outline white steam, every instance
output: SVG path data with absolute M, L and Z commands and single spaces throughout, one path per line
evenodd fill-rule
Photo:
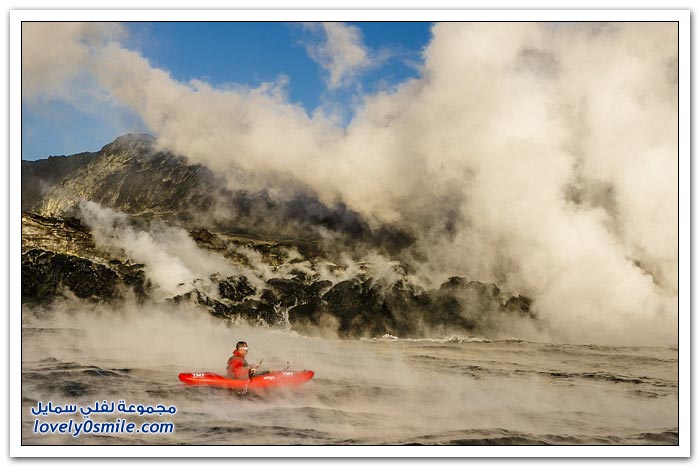
M 533 297 L 535 310 L 558 338 L 577 341 L 667 343 L 676 341 L 677 275 L 677 25 L 673 23 L 640 23 L 603 25 L 514 23 L 450 23 L 434 25 L 420 78 L 403 83 L 392 91 L 368 96 L 347 128 L 338 128 L 318 112 L 312 116 L 286 100 L 283 84 L 265 85 L 257 89 L 216 88 L 202 82 L 181 83 L 116 42 L 90 47 L 90 61 L 81 54 L 63 54 L 63 69 L 74 67 L 92 75 L 117 101 L 136 111 L 163 146 L 227 176 L 231 187 L 241 187 L 240 168 L 260 175 L 255 180 L 264 183 L 266 174 L 282 173 L 313 187 L 326 203 L 339 199 L 374 223 L 394 223 L 414 231 L 418 239 L 413 251 L 424 260 L 423 276 L 437 279 L 459 273 L 476 280 L 495 281 L 509 289 Z M 365 61 L 360 41 L 346 26 L 334 25 L 336 41 L 329 40 L 325 55 L 338 44 L 348 45 L 336 60 L 324 61 L 334 85 Z M 53 50 L 84 44 L 89 33 L 77 27 L 59 37 L 51 36 Z M 40 33 L 24 36 L 27 47 L 42 48 L 48 37 Z M 32 75 L 31 62 L 22 68 Z M 30 22 L 24 30 L 39 27 Z
M 324 23 L 306 23 L 305 28 L 323 34 L 324 38 L 321 42 L 307 45 L 307 51 L 310 57 L 329 73 L 328 84 L 331 89 L 337 88 L 348 84 L 362 72 L 372 65 L 372 59 L 370 53 L 363 43 L 360 28 L 335 22 L 326 22 Z
M 68 99 L 75 98 L 74 93 L 78 91 L 75 81 L 91 67 L 92 53 L 109 41 L 125 37 L 127 31 L 118 23 L 87 23 L 65 22 L 60 23 L 42 22 L 22 22 L 22 99 L 32 99 L 40 97 L 62 97 Z
M 239 271 L 220 255 L 201 249 L 197 245 L 184 229 L 156 224 L 152 224 L 149 231 L 139 230 L 130 225 L 127 215 L 99 205 L 90 201 L 82 201 L 79 206 L 81 218 L 92 230 L 92 235 L 98 248 L 123 254 L 133 262 L 144 263 L 146 275 L 150 281 L 166 295 L 171 296 L 190 291 L 194 282 L 199 280 L 208 283 L 210 274 L 219 273 L 225 275 L 231 275 Z

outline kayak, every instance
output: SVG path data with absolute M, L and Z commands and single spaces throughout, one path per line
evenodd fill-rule
M 309 370 L 303 370 L 301 371 L 271 371 L 267 373 L 255 376 L 249 379 L 235 379 L 209 372 L 197 373 L 180 373 L 178 376 L 181 382 L 189 385 L 218 387 L 243 390 L 249 390 L 284 387 L 298 386 L 308 381 L 314 376 L 314 372 Z

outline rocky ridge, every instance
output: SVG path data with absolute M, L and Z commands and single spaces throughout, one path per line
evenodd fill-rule
M 301 191 L 292 196 L 274 198 L 267 190 L 253 192 L 231 189 L 223 178 L 202 165 L 189 163 L 187 159 L 159 148 L 155 139 L 148 135 L 129 135 L 119 137 L 98 152 L 51 158 L 50 165 L 45 161 L 22 161 L 23 178 L 22 189 L 23 211 L 37 213 L 49 217 L 74 216 L 76 207 L 81 200 L 89 200 L 139 219 L 150 220 L 159 219 L 188 228 L 206 227 L 228 232 L 278 240 L 289 238 L 299 241 L 311 241 L 318 238 L 319 229 L 344 235 L 356 240 L 374 241 L 380 243 L 405 243 L 410 241 L 409 235 L 384 226 L 375 233 L 360 216 L 339 202 L 332 206 L 325 206 L 311 191 Z

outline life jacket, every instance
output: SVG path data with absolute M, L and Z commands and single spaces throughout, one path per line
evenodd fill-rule
M 231 378 L 240 379 L 247 379 L 249 366 L 245 359 L 238 350 L 234 350 L 232 356 L 228 359 L 227 366 L 227 376 Z

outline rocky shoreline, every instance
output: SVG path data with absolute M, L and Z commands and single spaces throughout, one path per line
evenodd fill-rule
M 472 332 L 487 331 L 498 324 L 498 319 L 512 317 L 532 319 L 530 299 L 520 296 L 507 296 L 495 285 L 453 277 L 435 289 L 427 289 L 416 283 L 397 261 L 393 263 L 393 280 L 373 277 L 372 264 L 362 264 L 354 276 L 342 277 L 347 269 L 315 257 L 312 261 L 295 254 L 291 262 L 285 256 L 286 248 L 278 244 L 216 234 L 204 229 L 190 231 L 190 236 L 200 248 L 226 253 L 227 260 L 241 268 L 245 274 L 224 277 L 216 273 L 190 284 L 187 292 L 162 299 L 176 303 L 189 302 L 224 320 L 270 326 L 285 326 L 306 331 L 330 325 L 342 337 L 374 337 L 388 334 L 405 337 L 419 337 L 431 332 Z M 35 213 L 23 213 L 22 260 L 22 302 L 45 303 L 67 294 L 90 301 L 107 302 L 133 297 L 141 301 L 154 299 L 154 287 L 147 277 L 146 266 L 96 248 L 91 232 L 76 218 L 45 217 Z M 256 252 L 275 277 L 266 279 L 239 253 L 241 247 Z M 332 266 L 337 274 L 335 282 L 323 277 L 318 265 Z

